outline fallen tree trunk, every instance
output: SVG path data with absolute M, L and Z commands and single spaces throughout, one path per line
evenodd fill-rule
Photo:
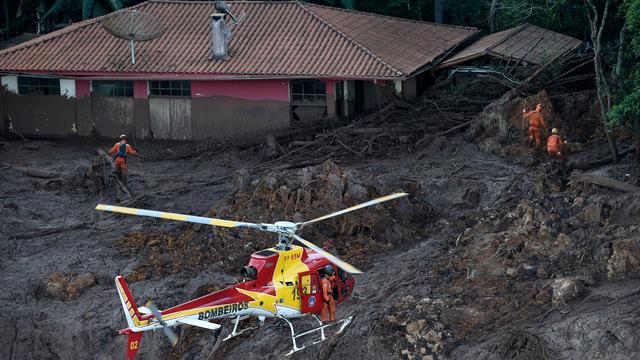
M 627 183 L 601 176 L 585 174 L 578 174 L 574 175 L 572 181 L 594 184 L 605 187 L 625 192 L 640 192 L 640 188 Z
M 12 236 L 16 239 L 30 239 L 53 234 L 66 231 L 73 230 L 83 227 L 89 224 L 89 222 L 82 222 L 71 225 L 53 228 L 45 229 L 29 233 L 19 234 Z
M 570 163 L 570 168 L 575 169 L 583 170 L 587 170 L 605 165 L 614 162 L 610 155 L 603 158 L 588 162 L 576 163 Z M 634 146 L 630 148 L 623 151 L 619 153 L 619 157 L 622 157 L 630 153 L 635 151 L 636 147 Z
M 35 168 L 19 167 L 13 166 L 14 169 L 21 172 L 26 175 L 31 177 L 45 179 L 49 179 L 58 178 L 63 176 L 59 173 L 47 170 Z
M 440 136 L 443 136 L 455 131 L 463 128 L 470 125 L 474 120 L 469 120 L 469 121 L 453 127 L 445 131 L 441 132 L 436 135 Z

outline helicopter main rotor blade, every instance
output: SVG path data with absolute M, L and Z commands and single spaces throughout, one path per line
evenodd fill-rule
M 340 259 L 309 241 L 306 240 L 295 234 L 290 234 L 291 236 L 304 245 L 318 253 L 329 260 L 337 266 L 349 273 L 354 274 L 359 274 L 363 272 L 356 268 L 352 265 Z
M 394 193 L 389 195 L 388 195 L 359 204 L 336 212 L 316 218 L 315 219 L 295 224 L 299 227 L 299 229 L 309 224 L 324 220 L 366 207 L 384 202 L 401 197 L 409 195 L 408 193 Z
M 229 228 L 240 227 L 251 227 L 260 229 L 260 225 L 258 224 L 219 219 L 181 214 L 156 211 L 124 207 L 100 204 L 98 204 L 95 209 L 99 210 L 131 215 L 152 217 L 157 218 L 181 221 Z

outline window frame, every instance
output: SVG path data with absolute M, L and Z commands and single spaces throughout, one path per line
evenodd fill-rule
M 91 80 L 91 92 L 92 96 L 101 97 L 134 97 L 133 81 L 129 80 Z M 108 94 L 103 90 L 107 89 L 106 85 L 110 85 L 114 86 L 110 89 Z M 101 85 L 104 89 L 100 89 Z
M 301 79 L 299 80 L 292 80 L 290 83 L 290 100 L 292 105 L 297 106 L 303 106 L 326 107 L 327 100 L 326 99 L 326 84 L 323 80 L 309 79 Z
M 148 80 L 149 97 L 175 97 L 190 98 L 192 93 L 192 82 L 189 80 Z
M 28 76 L 17 76 L 18 94 L 21 95 L 36 95 L 57 96 L 61 95 L 60 82 L 60 78 L 33 77 Z

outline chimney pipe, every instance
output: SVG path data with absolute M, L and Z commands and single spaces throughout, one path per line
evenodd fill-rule
M 225 18 L 225 14 L 221 13 L 213 13 L 211 16 L 212 42 L 212 54 L 214 59 L 225 59 L 228 54 L 228 46 L 227 35 L 229 31 L 226 26 Z

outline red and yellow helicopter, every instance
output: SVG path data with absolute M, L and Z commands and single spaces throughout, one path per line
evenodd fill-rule
M 225 341 L 253 328 L 238 329 L 239 322 L 253 316 L 258 317 L 262 326 L 266 318 L 278 318 L 289 324 L 293 346 L 288 355 L 303 349 L 297 342 L 300 337 L 315 333 L 320 335 L 314 344 L 325 340 L 325 327 L 339 325 L 338 333 L 342 332 L 352 320 L 351 316 L 332 323 L 323 324 L 317 316 L 321 311 L 322 303 L 321 276 L 325 275 L 328 264 L 337 266 L 336 287 L 332 293 L 337 304 L 341 303 L 351 295 L 355 282 L 351 274 L 361 273 L 358 269 L 296 234 L 301 229 L 305 226 L 359 209 L 408 195 L 407 193 L 394 193 L 308 221 L 296 223 L 285 221 L 258 224 L 107 205 L 98 204 L 96 210 L 181 221 L 230 228 L 245 227 L 277 234 L 278 238 L 275 247 L 253 253 L 248 264 L 242 268 L 241 274 L 245 281 L 173 307 L 160 311 L 151 303 L 138 307 L 123 277 L 117 276 L 115 281 L 128 326 L 118 332 L 128 335 L 127 358 L 134 359 L 139 348 L 142 335 L 145 331 L 162 329 L 174 346 L 178 338 L 171 328 L 180 325 L 190 325 L 217 331 L 221 326 L 208 320 L 232 317 L 234 321 L 233 329 Z M 317 327 L 301 333 L 296 332 L 290 319 L 299 318 L 311 315 L 318 323 Z M 294 240 L 304 246 L 293 245 Z

